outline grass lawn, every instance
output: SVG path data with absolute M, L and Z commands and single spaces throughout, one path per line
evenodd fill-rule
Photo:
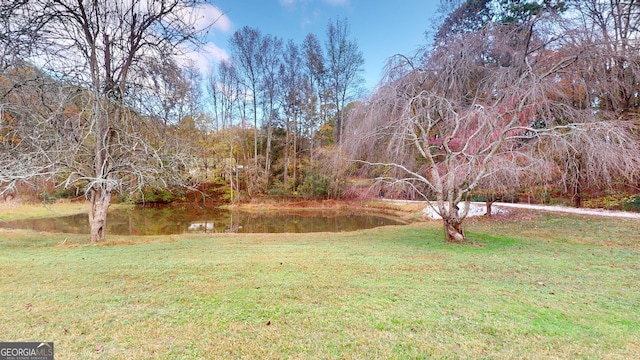
M 466 228 L 473 245 L 444 244 L 440 222 L 422 223 L 347 233 L 253 235 L 188 235 L 129 238 L 112 236 L 105 244 L 87 245 L 85 236 L 43 234 L 24 231 L 0 230 L 0 341 L 54 341 L 56 359 L 242 359 L 344 359 L 500 358 L 621 359 L 640 358 L 640 222 L 546 214 L 526 215 L 516 217 L 471 220 Z

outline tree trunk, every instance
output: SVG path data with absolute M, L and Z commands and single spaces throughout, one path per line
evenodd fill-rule
M 258 137 L 257 116 L 257 104 L 256 95 L 255 97 L 256 91 L 255 86 L 253 86 L 252 89 L 253 104 L 254 126 L 254 154 L 255 168 L 258 169 Z
M 582 194 L 580 181 L 578 180 L 575 186 L 574 185 L 573 198 L 574 207 L 577 208 L 581 208 L 582 206 Z
M 444 226 L 445 236 L 448 242 L 455 243 L 459 243 L 466 242 L 466 237 L 462 228 L 462 223 L 458 220 L 447 217 L 443 217 L 443 222 Z
M 286 123 L 285 149 L 284 156 L 285 154 L 285 162 L 283 178 L 283 182 L 284 188 L 285 190 L 289 190 L 288 183 L 289 185 L 289 173 L 290 151 L 290 122 L 287 116 Z
M 234 202 L 234 181 L 233 177 L 234 175 L 234 171 L 237 172 L 237 163 L 236 161 L 232 161 L 230 160 L 234 159 L 233 151 L 233 140 L 232 138 L 230 149 L 229 159 L 230 159 L 229 173 L 230 189 L 230 198 L 232 205 Z
M 580 155 L 577 155 L 575 160 L 576 164 L 575 173 L 575 179 L 573 185 L 573 191 L 572 198 L 574 207 L 578 208 L 582 208 L 582 188 L 583 170 L 584 168 L 583 161 Z
M 96 190 L 92 190 L 91 194 L 89 214 L 90 236 L 90 241 L 93 242 L 103 241 L 106 237 L 106 233 L 107 215 L 110 204 L 111 196 L 111 192 L 103 188 L 99 188 Z
M 272 137 L 273 129 L 271 125 L 271 123 L 270 122 L 267 128 L 267 142 L 266 146 L 265 165 L 265 174 L 264 172 L 266 186 L 269 187 L 269 183 L 271 163 L 271 157 Z
M 294 193 L 297 189 L 297 139 L 298 127 L 297 118 L 297 114 L 298 113 L 294 114 L 294 120 L 293 141 L 293 183 L 292 190 Z
M 492 207 L 493 201 L 487 200 L 486 203 L 486 216 L 491 216 L 492 214 Z
M 342 112 L 340 111 L 339 104 L 337 101 L 335 105 L 337 110 L 336 115 L 335 137 L 335 139 L 336 144 L 341 144 L 341 143 L 343 124 Z

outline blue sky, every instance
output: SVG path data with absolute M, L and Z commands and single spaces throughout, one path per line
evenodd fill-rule
M 431 28 L 439 0 L 402 0 L 390 1 L 368 0 L 210 0 L 222 13 L 206 39 L 210 42 L 204 48 L 204 57 L 209 61 L 216 62 L 228 56 L 227 48 L 230 36 L 244 25 L 260 29 L 263 34 L 270 34 L 281 38 L 285 41 L 292 38 L 299 45 L 308 33 L 315 33 L 323 43 L 327 24 L 330 19 L 342 18 L 348 19 L 351 31 L 350 38 L 356 41 L 365 59 L 364 69 L 365 87 L 370 90 L 375 86 L 382 76 L 384 66 L 388 58 L 397 53 L 412 55 L 419 47 L 428 44 L 424 33 Z

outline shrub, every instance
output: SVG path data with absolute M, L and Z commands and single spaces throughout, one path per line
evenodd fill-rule
M 636 195 L 636 196 L 629 197 L 625 203 L 623 205 L 623 209 L 629 211 L 633 211 L 640 212 L 640 195 Z
M 329 177 L 316 173 L 312 172 L 308 173 L 303 182 L 298 189 L 300 194 L 306 197 L 315 198 L 323 197 L 327 198 L 330 192 L 330 188 L 332 181 Z

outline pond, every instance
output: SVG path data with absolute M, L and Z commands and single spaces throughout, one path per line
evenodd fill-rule
M 203 208 L 192 206 L 173 207 L 138 207 L 114 210 L 109 212 L 107 224 L 107 233 L 117 235 L 164 235 L 190 233 L 290 233 L 351 231 L 389 225 L 397 225 L 403 223 L 392 219 L 359 211 L 319 210 L 255 212 L 233 211 L 216 208 Z M 89 234 L 89 228 L 87 214 L 69 216 L 0 222 L 0 227 L 60 233 Z

